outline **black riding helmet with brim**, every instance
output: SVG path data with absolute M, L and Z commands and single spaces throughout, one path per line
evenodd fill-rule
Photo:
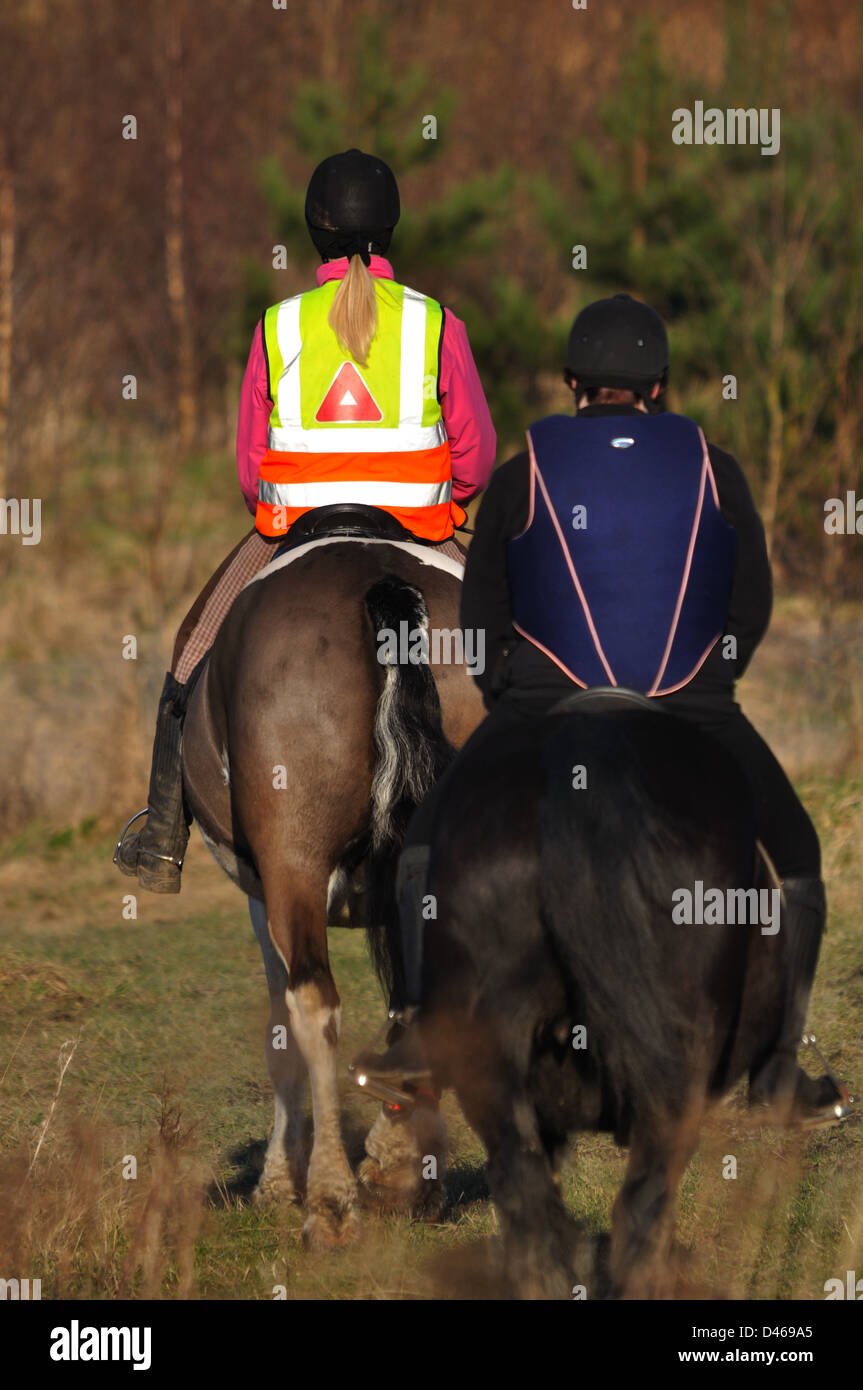
M 564 377 L 570 385 L 573 378 L 580 389 L 607 387 L 631 390 L 646 396 L 654 381 L 666 382 L 669 364 L 669 346 L 665 325 L 655 310 L 626 293 L 589 303 L 576 317 L 568 339 Z
M 397 183 L 389 166 L 377 157 L 354 148 L 323 160 L 313 172 L 306 195 L 305 214 L 311 237 L 323 260 L 359 254 L 367 267 L 372 254 L 385 255 L 390 243 L 392 231 L 400 217 L 400 203 Z

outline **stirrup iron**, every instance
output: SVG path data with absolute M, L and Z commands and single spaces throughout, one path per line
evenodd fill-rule
M 149 807 L 146 807 L 133 815 L 126 823 L 122 829 L 116 844 L 112 862 L 116 865 L 118 861 L 119 854 L 127 834 L 131 826 L 140 818 L 148 814 Z

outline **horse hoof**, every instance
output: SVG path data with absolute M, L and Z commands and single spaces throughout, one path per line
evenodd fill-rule
M 304 1224 L 302 1236 L 304 1248 L 313 1253 L 324 1253 L 345 1247 L 356 1238 L 359 1228 L 359 1219 L 356 1210 L 352 1207 L 336 1214 L 331 1211 L 311 1211 Z
M 415 1165 L 395 1164 L 385 1167 L 377 1159 L 367 1156 L 359 1165 L 357 1175 L 363 1194 L 381 1209 L 391 1211 L 409 1211 L 414 1207 L 420 1194 L 421 1181 L 418 1177 Z
M 433 1180 L 423 1183 L 423 1188 L 414 1206 L 413 1214 L 415 1219 L 427 1224 L 440 1224 L 444 1219 L 447 1206 L 446 1192 L 443 1183 Z
M 288 1172 L 276 1173 L 270 1175 L 262 1175 L 252 1195 L 252 1200 L 255 1205 L 267 1205 L 275 1203 L 282 1205 L 289 1205 L 300 1202 L 300 1198 L 293 1182 Z

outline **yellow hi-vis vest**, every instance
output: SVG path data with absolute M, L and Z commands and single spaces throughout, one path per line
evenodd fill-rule
M 415 535 L 435 542 L 447 539 L 466 514 L 452 499 L 450 451 L 438 397 L 443 310 L 436 301 L 386 279 L 374 279 L 379 324 L 363 368 L 352 359 L 328 324 L 328 314 L 341 281 L 332 281 L 268 308 L 263 317 L 263 339 L 267 361 L 269 394 L 272 401 L 267 450 L 259 468 L 256 526 L 263 535 L 280 536 L 308 509 L 335 503 L 358 503 L 386 509 Z

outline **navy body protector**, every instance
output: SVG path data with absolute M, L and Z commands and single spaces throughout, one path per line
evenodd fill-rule
M 664 414 L 584 417 L 552 416 L 535 423 L 527 433 L 531 459 L 531 504 L 527 529 L 508 543 L 508 566 L 514 627 L 547 655 L 579 686 L 620 685 L 654 696 L 680 689 L 693 677 L 724 630 L 734 570 L 737 534 L 721 515 L 706 443 L 698 425 L 683 416 Z

